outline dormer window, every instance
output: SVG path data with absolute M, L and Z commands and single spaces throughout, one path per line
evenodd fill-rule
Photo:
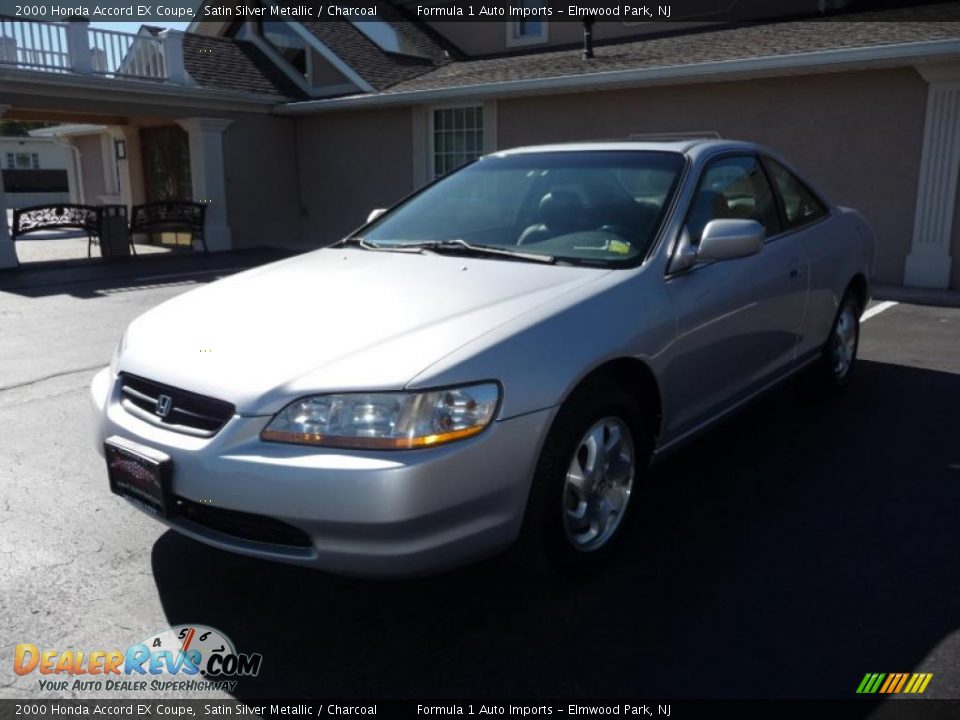
M 296 70 L 302 75 L 307 76 L 307 48 L 305 40 L 286 22 L 278 21 L 258 21 L 257 26 L 259 35 Z
M 507 47 L 513 47 L 543 43 L 547 41 L 547 22 L 537 19 L 537 13 L 545 7 L 545 0 L 522 0 L 522 5 L 533 17 L 529 20 L 507 22 Z
M 389 23 L 381 20 L 360 20 L 351 21 L 352 25 L 383 51 L 408 56 L 426 58 L 425 54 L 413 44 L 407 36 Z

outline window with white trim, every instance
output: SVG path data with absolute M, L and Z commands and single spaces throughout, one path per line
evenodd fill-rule
M 547 22 L 540 19 L 538 13 L 545 9 L 545 0 L 522 0 L 522 8 L 530 13 L 530 19 L 507 22 L 507 43 L 508 47 L 542 43 L 547 41 Z
M 32 169 L 39 169 L 40 167 L 39 161 L 39 157 L 38 153 L 31 153 L 31 165 Z
M 260 36 L 295 69 L 305 77 L 307 73 L 307 61 L 306 42 L 288 23 L 281 21 L 258 21 L 257 28 Z
M 14 153 L 8 152 L 6 156 L 7 169 L 16 169 L 15 157 Z
M 34 152 L 33 154 L 26 152 L 18 152 L 16 155 L 16 163 L 15 165 L 16 169 L 31 169 L 31 155 L 37 156 Z
M 439 108 L 433 110 L 431 118 L 432 128 L 431 169 L 433 177 L 440 177 L 463 165 L 480 157 L 484 152 L 484 117 L 483 106 L 474 106 Z
M 427 57 L 405 34 L 388 22 L 377 20 L 362 19 L 357 21 L 351 21 L 353 26 L 381 49 L 387 52 L 415 57 Z

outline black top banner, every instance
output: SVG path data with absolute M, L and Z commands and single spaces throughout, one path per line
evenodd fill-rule
M 527 21 L 576 22 L 609 20 L 630 23 L 718 22 L 754 22 L 770 20 L 775 14 L 779 19 L 819 20 L 844 20 L 882 22 L 952 22 L 960 20 L 960 3 L 883 0 L 844 2 L 807 0 L 779 0 L 764 7 L 762 3 L 749 3 L 750 7 L 707 0 L 572 0 L 549 0 L 539 3 L 528 0 L 343 0 L 336 1 L 298 0 L 133 0 L 0 0 L 0 15 L 5 20 L 69 21 L 83 18 L 100 22 L 141 22 L 145 24 L 177 22 L 217 22 L 243 20 L 306 20 L 370 22 L 396 19 L 398 11 L 409 18 L 439 22 Z

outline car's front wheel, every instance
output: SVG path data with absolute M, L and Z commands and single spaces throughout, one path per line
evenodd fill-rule
M 576 391 L 559 411 L 542 450 L 533 480 L 519 549 L 524 561 L 550 571 L 581 571 L 597 566 L 610 555 L 626 528 L 631 511 L 636 504 L 636 492 L 647 468 L 650 449 L 640 405 L 626 390 L 610 381 L 593 381 Z
M 860 318 L 862 311 L 859 301 L 853 293 L 847 292 L 841 302 L 828 339 L 824 347 L 820 363 L 820 373 L 830 387 L 841 388 L 847 385 L 855 369 L 860 330 Z

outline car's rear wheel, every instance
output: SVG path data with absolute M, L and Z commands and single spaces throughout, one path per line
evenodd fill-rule
M 857 351 L 859 345 L 861 306 L 855 295 L 848 291 L 840 303 L 828 340 L 823 349 L 820 364 L 820 373 L 829 386 L 835 388 L 843 388 L 848 384 L 856 366 Z
M 582 571 L 599 566 L 614 550 L 625 530 L 636 501 L 636 491 L 645 473 L 649 457 L 649 442 L 640 406 L 628 392 L 614 382 L 592 381 L 575 392 L 559 411 L 542 450 L 534 477 L 518 550 L 525 563 L 550 572 Z

